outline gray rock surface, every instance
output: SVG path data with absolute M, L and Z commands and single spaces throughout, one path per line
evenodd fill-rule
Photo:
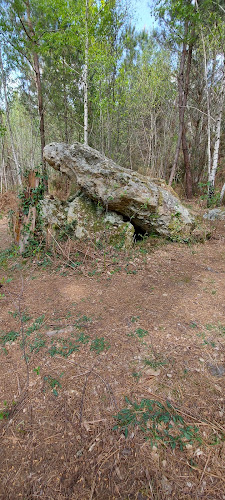
M 77 184 L 88 197 L 96 202 L 100 202 L 105 209 L 122 214 L 135 226 L 140 228 L 147 233 L 154 233 L 176 239 L 188 237 L 192 229 L 194 220 L 187 209 L 183 206 L 173 190 L 164 184 L 154 182 L 149 178 L 138 173 L 121 167 L 92 148 L 77 142 L 70 146 L 63 143 L 53 143 L 46 146 L 44 150 L 44 158 L 54 169 L 66 174 L 71 180 L 75 177 Z
M 213 220 L 225 220 L 225 209 L 221 208 L 215 208 L 207 211 L 203 216 L 204 219 L 215 221 Z
M 122 216 L 111 211 L 105 212 L 102 207 L 97 205 L 84 195 L 79 195 L 71 201 L 61 201 L 50 196 L 46 196 L 40 204 L 41 215 L 45 228 L 46 234 L 49 230 L 55 236 L 64 232 L 69 232 L 71 236 L 81 240 L 86 240 L 91 239 L 95 244 L 106 241 L 113 246 L 123 247 L 128 248 L 132 246 L 134 237 L 134 226 L 130 223 L 124 221 Z

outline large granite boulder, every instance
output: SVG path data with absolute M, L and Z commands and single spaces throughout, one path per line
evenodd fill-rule
M 85 196 L 81 194 L 77 196 L 71 201 L 62 201 L 52 196 L 46 196 L 40 204 L 40 211 L 46 234 L 50 231 L 53 236 L 63 238 L 64 234 L 80 240 L 91 240 L 97 246 L 106 242 L 116 248 L 128 248 L 133 245 L 134 235 L 134 226 L 130 223 L 124 221 L 122 216 L 116 213 L 110 211 L 106 212 L 101 206 L 97 205 Z
M 72 146 L 62 143 L 53 143 L 46 146 L 44 150 L 44 159 L 55 169 L 65 174 L 71 179 L 75 179 L 77 184 L 85 195 L 96 202 L 101 204 L 105 209 L 121 214 L 136 227 L 149 234 L 154 233 L 175 239 L 184 239 L 188 237 L 192 229 L 194 220 L 187 209 L 181 203 L 175 192 L 164 183 L 154 182 L 148 177 L 121 167 L 95 150 L 76 141 Z

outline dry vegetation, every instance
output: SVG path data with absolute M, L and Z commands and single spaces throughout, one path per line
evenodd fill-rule
M 173 243 L 162 243 L 156 239 L 139 242 L 129 254 L 106 247 L 99 249 L 68 244 L 62 249 L 56 246 L 49 258 L 38 253 L 31 259 L 25 259 L 3 249 L 8 246 L 5 218 L 0 221 L 1 321 L 0 325 L 1 387 L 0 395 L 1 457 L 1 482 L 0 499 L 98 500 L 197 499 L 224 499 L 224 386 L 225 364 L 224 358 L 225 314 L 224 290 L 225 278 L 225 234 L 224 223 L 218 224 L 211 239 L 204 244 L 184 245 Z M 134 409 L 127 400 L 138 403 Z M 114 430 L 119 421 L 123 427 Z M 144 412 L 146 419 L 139 424 Z M 153 401 L 151 410 L 149 401 Z

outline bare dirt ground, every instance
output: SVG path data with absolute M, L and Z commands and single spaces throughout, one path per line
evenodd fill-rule
M 52 254 L 49 258 L 36 254 L 30 260 L 19 257 L 13 252 L 0 252 L 0 358 L 1 478 L 0 499 L 104 500 L 191 499 L 224 499 L 224 388 L 225 366 L 224 348 L 225 326 L 225 223 L 219 223 L 211 239 L 204 244 L 187 245 L 148 240 L 139 244 L 130 252 L 112 252 L 108 249 L 81 251 L 70 253 L 70 260 Z M 6 249 L 9 243 L 4 218 L 0 223 L 0 249 Z

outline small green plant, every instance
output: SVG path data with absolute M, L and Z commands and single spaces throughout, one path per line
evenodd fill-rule
M 149 366 L 155 370 L 161 366 L 163 366 L 167 364 L 167 362 L 166 360 L 158 359 L 151 359 L 145 358 L 144 361 L 145 366 Z
M 1 411 L 0 409 L 0 420 L 4 420 L 9 418 L 10 412 L 12 409 L 16 404 L 17 403 L 13 400 L 11 405 L 8 404 L 7 401 L 4 401 L 3 403 L 4 407 Z
M 7 401 L 4 401 L 3 406 L 4 404 L 4 409 L 0 410 L 0 420 L 8 419 L 9 417 L 9 410 Z
M 141 372 L 137 372 L 133 371 L 132 374 L 133 378 L 134 377 L 138 382 L 141 376 Z
M 43 314 L 35 320 L 32 324 L 26 331 L 26 336 L 30 336 L 32 332 L 39 330 L 42 325 L 44 321 L 45 315 Z
M 92 319 L 89 317 L 85 315 L 79 317 L 78 318 L 75 322 L 73 326 L 74 326 L 78 329 L 80 329 L 86 326 L 88 324 L 86 323 L 92 322 Z
M 195 334 L 199 337 L 202 338 L 203 342 L 203 346 L 209 345 L 214 348 L 215 348 L 216 344 L 213 340 L 209 339 L 208 340 L 204 332 L 200 332 Z
M 77 340 L 76 338 L 77 342 L 82 343 L 80 344 L 85 344 L 89 343 L 90 337 L 89 335 L 86 335 L 82 332 L 77 338 Z
M 133 323 L 137 322 L 140 318 L 140 316 L 132 316 L 131 321 Z
M 90 350 L 96 352 L 96 354 L 100 354 L 102 351 L 107 350 L 110 348 L 110 344 L 102 337 L 103 338 L 98 338 L 96 337 L 91 343 Z
M 174 449 L 178 445 L 182 451 L 187 443 L 191 444 L 195 441 L 201 443 L 198 427 L 185 424 L 183 418 L 176 411 L 168 401 L 164 405 L 160 402 L 156 400 L 142 399 L 140 403 L 132 402 L 126 397 L 125 399 L 127 406 L 118 412 L 114 417 L 117 422 L 113 429 L 116 430 L 120 430 L 127 437 L 130 429 L 138 428 L 143 432 L 145 439 L 151 440 L 151 445 L 163 444 Z
M 7 279 L 3 277 L 2 279 L 1 277 L 0 284 L 3 285 L 7 283 L 10 283 L 12 280 L 12 278 L 7 278 Z
M 20 335 L 19 332 L 13 331 L 9 331 L 11 332 L 6 333 L 0 337 L 0 344 L 4 346 L 5 346 L 6 343 L 11 343 L 15 341 L 19 336 Z
M 195 321 L 191 321 L 189 325 L 190 328 L 194 329 L 198 327 L 197 323 Z
M 148 335 L 148 331 L 141 328 L 137 328 L 135 332 L 135 335 L 139 338 L 141 339 Z
M 44 340 L 43 335 L 40 334 L 35 337 L 35 339 L 29 344 L 30 352 L 31 352 L 35 354 L 39 352 L 41 348 L 42 348 L 46 345 L 46 341 Z
M 48 385 L 51 388 L 54 395 L 55 396 L 57 397 L 58 395 L 58 389 L 62 387 L 59 381 L 55 378 L 54 379 L 51 375 L 47 375 L 45 376 L 44 377 L 44 383 Z M 60 375 L 60 376 L 61 377 L 63 374 Z
M 38 366 L 38 367 L 33 369 L 34 372 L 38 375 L 40 375 L 40 366 Z
M 79 351 L 79 346 L 78 342 L 67 339 L 58 338 L 58 339 L 53 340 L 52 339 L 50 348 L 48 350 L 49 355 L 52 357 L 56 356 L 54 355 L 59 355 L 65 358 L 68 358 L 73 352 L 78 351 Z

